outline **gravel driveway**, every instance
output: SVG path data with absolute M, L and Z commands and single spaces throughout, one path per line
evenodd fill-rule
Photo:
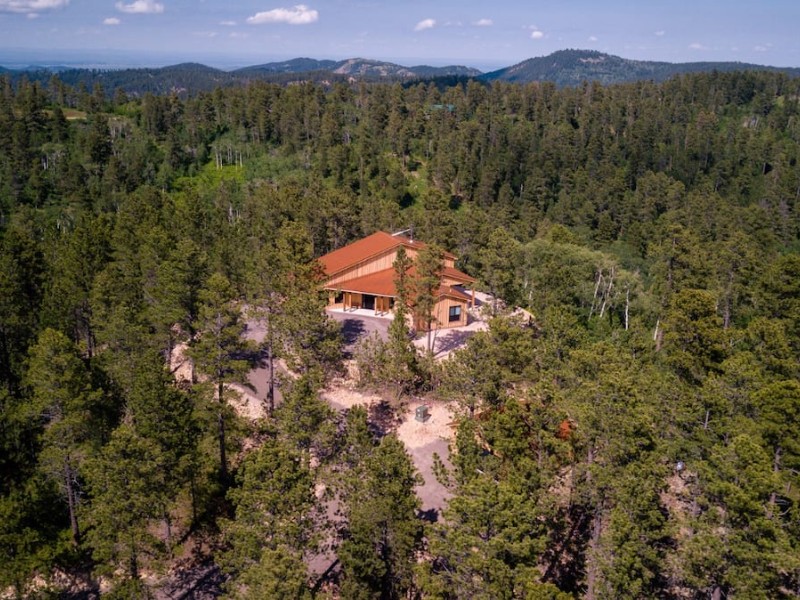
M 331 318 L 341 323 L 345 341 L 345 345 L 344 349 L 345 353 L 351 355 L 354 348 L 358 341 L 364 337 L 377 333 L 383 341 L 388 340 L 388 330 L 391 320 L 386 318 L 382 318 L 358 314 L 354 312 L 347 312 L 336 310 L 330 310 L 326 312 Z

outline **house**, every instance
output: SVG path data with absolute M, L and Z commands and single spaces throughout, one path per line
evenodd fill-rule
M 393 308 L 396 297 L 394 262 L 399 248 L 404 247 L 408 258 L 415 260 L 419 252 L 427 246 L 423 243 L 400 235 L 377 232 L 371 235 L 322 256 L 319 260 L 325 272 L 324 289 L 329 292 L 329 308 L 348 310 L 362 309 L 372 311 L 377 316 L 388 316 Z M 464 290 L 464 286 L 471 286 L 476 280 L 455 268 L 456 256 L 445 251 L 441 280 L 433 313 L 433 329 L 467 325 L 467 308 L 474 303 L 474 290 L 470 296 Z M 417 322 L 417 329 L 423 329 L 422 323 Z

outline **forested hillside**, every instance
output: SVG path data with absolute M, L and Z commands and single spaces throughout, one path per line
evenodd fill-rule
M 185 63 L 156 68 L 103 69 L 63 68 L 52 70 L 40 68 L 8 72 L 13 81 L 25 80 L 46 85 L 55 74 L 60 81 L 71 86 L 89 89 L 101 88 L 111 95 L 115 92 L 137 97 L 147 94 L 174 94 L 183 98 L 203 92 L 211 92 L 220 87 L 244 86 L 254 81 L 262 81 L 284 85 L 313 82 L 328 87 L 335 83 L 346 83 L 354 79 L 367 82 L 403 82 L 438 79 L 464 79 L 481 75 L 481 71 L 463 66 L 434 67 L 423 65 L 407 67 L 388 62 L 357 58 L 338 61 L 306 59 L 301 58 L 286 62 L 257 65 L 226 71 L 195 63 Z
M 559 87 L 580 85 L 584 82 L 597 82 L 607 85 L 640 81 L 662 82 L 675 76 L 697 73 L 732 72 L 747 71 L 781 73 L 793 78 L 800 75 L 800 69 L 733 62 L 708 62 L 678 63 L 632 60 L 591 50 L 559 50 L 547 56 L 531 58 L 517 64 L 488 73 L 460 65 L 437 67 L 424 65 L 406 66 L 384 61 L 356 58 L 337 61 L 302 58 L 250 66 L 226 71 L 196 63 L 185 63 L 156 68 L 99 69 L 55 67 L 32 67 L 8 72 L 0 66 L 0 73 L 7 72 L 14 82 L 24 79 L 46 86 L 55 73 L 60 81 L 74 87 L 105 90 L 107 94 L 123 93 L 136 98 L 145 94 L 174 94 L 184 98 L 221 87 L 244 86 L 256 81 L 287 85 L 312 82 L 326 87 L 354 82 L 414 84 L 433 81 L 438 87 L 462 84 L 471 78 L 483 82 L 503 81 L 517 83 L 550 82 Z
M 793 77 L 800 75 L 800 70 L 796 68 L 782 68 L 735 62 L 702 62 L 680 63 L 634 60 L 620 57 L 593 50 L 568 49 L 557 51 L 547 56 L 531 58 L 514 65 L 495 71 L 481 75 L 480 79 L 487 81 L 499 80 L 526 83 L 538 81 L 550 81 L 559 86 L 572 86 L 579 85 L 584 81 L 596 81 L 604 84 L 627 83 L 643 80 L 662 82 L 675 76 L 696 73 L 751 71 L 765 71 L 780 72 Z
M 689 75 L 662 82 L 557 89 L 554 84 L 373 85 L 254 84 L 216 90 L 187 99 L 150 93 L 138 99 L 67 85 L 54 77 L 46 84 L 0 80 L 0 372 L 0 594 L 14 596 L 140 598 L 181 588 L 181 573 L 209 573 L 207 597 L 290 598 L 797 598 L 800 585 L 800 80 L 773 73 L 734 72 Z M 391 434 L 378 439 L 363 409 L 335 416 L 317 392 L 343 370 L 339 333 L 325 317 L 314 258 L 376 230 L 413 228 L 417 238 L 457 253 L 460 268 L 479 279 L 481 288 L 535 315 L 526 326 L 499 309 L 489 328 L 441 363 L 405 352 L 402 330 L 368 366 L 391 399 L 416 394 L 460 407 L 451 465 L 438 469 L 453 496 L 438 523 L 418 519 L 417 476 L 401 443 Z M 297 377 L 282 382 L 283 401 L 256 423 L 236 413 L 226 398 L 262 352 L 282 360 Z M 166 365 L 177 346 L 185 347 L 200 376 L 178 385 Z M 269 324 L 262 349 L 244 339 L 245 321 L 257 317 Z M 309 559 L 328 551 L 339 558 L 337 573 L 310 573 Z M 331 497 L 339 504 L 336 520 L 324 510 Z

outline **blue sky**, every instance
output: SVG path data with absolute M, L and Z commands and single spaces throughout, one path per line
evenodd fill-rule
M 139 57 L 143 65 L 191 60 L 219 65 L 256 64 L 300 56 L 334 59 L 360 57 L 391 60 L 405 64 L 462 64 L 485 69 L 508 65 L 565 48 L 590 48 L 630 58 L 676 62 L 730 60 L 800 68 L 800 0 L 685 0 L 661 1 L 603 0 L 497 1 L 303 0 L 303 4 L 273 0 L 220 1 L 207 0 L 0 0 L 0 64 L 7 64 L 12 56 L 34 56 L 51 62 L 76 56 L 95 56 L 98 63 L 113 62 L 123 55 Z

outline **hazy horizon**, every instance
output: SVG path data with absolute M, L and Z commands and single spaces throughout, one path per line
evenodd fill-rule
M 545 55 L 532 55 L 515 59 L 511 62 L 493 61 L 467 61 L 455 58 L 432 58 L 389 56 L 378 57 L 365 55 L 352 56 L 276 55 L 259 57 L 255 56 L 168 52 L 139 50 L 97 49 L 50 49 L 0 48 L 0 66 L 14 70 L 24 70 L 28 68 L 56 68 L 60 67 L 116 70 L 138 68 L 157 68 L 190 62 L 228 71 L 255 65 L 281 62 L 299 58 L 335 61 L 358 58 L 388 62 L 408 67 L 424 65 L 439 67 L 455 65 L 464 66 L 488 72 L 511 66 L 532 58 Z M 741 62 L 781 68 L 798 68 L 798 65 L 773 64 L 732 59 L 711 62 Z M 636 60 L 657 60 L 628 55 L 621 58 Z M 696 61 L 659 61 L 664 62 L 700 62 Z M 580 48 L 580 50 L 592 50 L 589 48 Z
M 55 49 L 51 50 L 16 48 L 0 48 L 0 66 L 11 69 L 23 69 L 30 66 L 39 67 L 67 66 L 77 68 L 107 68 L 114 69 L 137 68 L 157 68 L 187 62 L 194 62 L 225 70 L 302 58 L 337 61 L 355 58 L 384 61 L 407 66 L 429 65 L 437 67 L 455 65 L 461 65 L 485 71 L 502 68 L 522 61 L 532 57 L 525 57 L 510 63 L 499 61 L 472 61 L 468 63 L 459 59 L 392 56 L 374 56 L 364 55 L 354 56 L 286 55 L 255 56 L 193 53 L 143 51 L 130 51 L 111 49 Z
M 189 60 L 228 67 L 272 62 L 297 57 L 341 59 L 359 57 L 395 62 L 434 65 L 459 64 L 484 69 L 512 65 L 531 57 L 545 56 L 564 48 L 591 49 L 626 58 L 676 63 L 704 61 L 733 61 L 784 67 L 800 67 L 800 39 L 795 30 L 800 18 L 800 1 L 775 0 L 756 6 L 749 0 L 676 0 L 632 5 L 629 0 L 578 0 L 535 4 L 521 0 L 499 0 L 489 3 L 472 0 L 443 0 L 433 3 L 411 0 L 393 3 L 358 0 L 319 0 L 305 4 L 282 3 L 277 0 L 236 0 L 224 3 L 207 0 L 0 0 L 0 39 L 5 47 L 45 57 L 35 60 L 59 63 L 83 52 L 83 62 L 132 64 L 158 63 Z M 0 49 L 0 64 L 9 60 Z

